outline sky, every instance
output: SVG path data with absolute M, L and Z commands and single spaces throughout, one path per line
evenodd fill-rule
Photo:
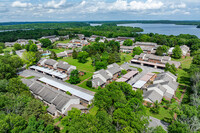
M 200 20 L 200 0 L 0 0 L 0 22 L 26 22 L 31 21 L 29 22 L 36 21 L 93 21 L 116 20 Z

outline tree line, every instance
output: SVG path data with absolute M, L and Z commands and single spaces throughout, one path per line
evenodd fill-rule
M 0 119 L 0 132 L 4 132 L 13 133 L 21 132 L 25 133 L 32 132 L 40 132 L 51 133 L 55 132 L 55 130 L 53 124 L 53 120 L 51 116 L 47 114 L 46 108 L 41 101 L 38 100 L 33 97 L 30 92 L 28 87 L 22 83 L 22 81 L 18 77 L 16 73 L 24 64 L 22 60 L 17 56 L 11 56 L 5 55 L 7 56 L 0 56 Z

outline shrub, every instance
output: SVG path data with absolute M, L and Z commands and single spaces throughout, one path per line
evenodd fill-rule
M 86 84 L 86 86 L 91 88 L 92 86 L 92 81 L 87 81 Z
M 128 72 L 126 70 L 122 70 L 121 73 L 123 75 L 124 75 Z

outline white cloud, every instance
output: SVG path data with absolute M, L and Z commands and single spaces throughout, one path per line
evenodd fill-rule
M 46 7 L 55 8 L 59 8 L 66 3 L 66 0 L 61 0 L 61 1 L 57 3 L 53 0 L 51 1 L 49 1 L 46 6 Z
M 11 6 L 14 7 L 21 7 L 19 8 L 31 7 L 33 5 L 30 3 L 23 3 L 19 1 L 14 1 Z
M 142 10 L 155 9 L 159 9 L 163 7 L 164 3 L 160 1 L 150 0 L 145 1 L 147 2 L 142 2 L 134 1 L 130 2 L 130 8 L 133 10 Z
M 169 7 L 173 9 L 178 8 L 186 8 L 186 4 L 185 3 L 175 4 L 174 3 Z

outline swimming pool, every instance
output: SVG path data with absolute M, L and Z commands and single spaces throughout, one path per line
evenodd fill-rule
M 49 53 L 46 53 L 42 54 L 42 56 L 47 56 L 51 54 Z

